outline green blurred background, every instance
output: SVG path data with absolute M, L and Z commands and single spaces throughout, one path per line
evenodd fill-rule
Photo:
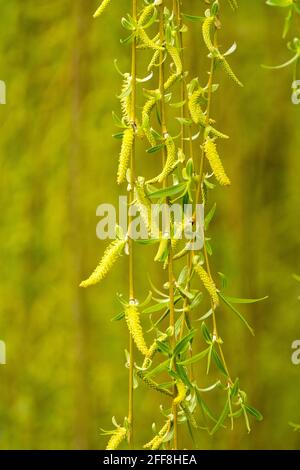
M 115 181 L 119 142 L 110 137 L 115 131 L 111 116 L 111 110 L 119 111 L 117 97 L 121 81 L 112 64 L 116 57 L 121 70 L 128 70 L 128 48 L 120 45 L 119 37 L 125 36 L 119 20 L 130 8 L 130 0 L 115 0 L 100 21 L 91 17 L 99 0 L 0 0 L 0 78 L 7 84 L 7 104 L 0 107 L 0 204 L 1 214 L 0 237 L 0 338 L 7 344 L 7 365 L 0 366 L 0 448 L 5 449 L 44 449 L 103 448 L 107 439 L 100 436 L 100 427 L 110 429 L 113 414 L 121 423 L 127 408 L 127 375 L 124 352 L 127 342 L 127 331 L 124 323 L 113 323 L 110 318 L 121 309 L 114 293 L 126 291 L 127 268 L 125 257 L 101 285 L 86 291 L 80 290 L 77 285 L 96 265 L 106 244 L 96 239 L 96 207 L 102 202 L 116 202 L 118 194 Z M 224 4 L 221 43 L 226 47 L 237 41 L 239 49 L 230 60 L 245 85 L 245 89 L 239 89 L 223 74 L 221 86 L 214 100 L 213 112 L 221 129 L 231 135 L 231 140 L 221 146 L 233 184 L 230 190 L 217 190 L 217 215 L 212 232 L 214 251 L 214 270 L 224 272 L 230 279 L 229 294 L 247 297 L 271 296 L 268 301 L 244 310 L 257 331 L 254 339 L 227 310 L 219 320 L 227 357 L 234 375 L 239 376 L 252 404 L 262 411 L 265 421 L 254 425 L 250 436 L 241 424 L 233 432 L 222 430 L 212 438 L 201 432 L 199 443 L 201 448 L 270 449 L 299 448 L 300 438 L 288 425 L 289 421 L 300 421 L 299 393 L 300 368 L 291 364 L 291 342 L 300 338 L 300 285 L 292 279 L 292 273 L 299 271 L 299 241 L 300 107 L 291 104 L 291 70 L 272 72 L 261 69 L 260 63 L 274 64 L 286 60 L 288 53 L 281 37 L 283 12 L 266 6 L 264 0 L 240 0 L 240 10 L 236 15 Z M 150 437 L 152 420 L 159 420 L 159 397 L 141 387 L 135 402 L 138 447 Z M 192 77 L 206 73 L 208 63 L 200 35 L 200 23 L 190 23 L 186 51 Z M 138 294 L 143 299 L 149 288 L 145 274 L 153 254 L 150 248 L 138 260 Z M 186 13 L 201 15 L 205 4 L 203 0 L 186 0 L 184 9 Z M 159 266 L 152 268 L 151 275 L 157 284 L 164 275 Z M 144 167 L 152 167 L 151 157 L 141 154 Z

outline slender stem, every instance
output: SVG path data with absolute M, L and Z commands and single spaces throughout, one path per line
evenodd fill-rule
M 169 294 L 169 307 L 170 311 L 169 318 L 169 326 L 173 333 L 171 337 L 171 345 L 173 349 L 176 343 L 175 328 L 175 315 L 174 292 L 174 283 L 173 260 L 172 246 L 170 241 L 169 245 L 168 268 Z M 165 74 L 164 65 L 164 51 L 162 50 L 160 54 L 159 81 L 159 86 L 161 97 L 161 105 L 160 109 L 161 119 L 161 131 L 164 138 L 167 134 L 167 132 L 165 100 L 164 83 Z M 177 407 L 174 403 L 172 397 L 173 428 L 174 426 L 174 441 L 173 446 L 174 450 L 178 450 L 178 430 Z M 164 45 L 165 41 L 164 18 L 164 0 L 163 0 L 160 6 L 160 44 Z M 166 159 L 166 150 L 164 145 L 162 154 L 163 166 Z M 174 391 L 173 396 L 175 397 L 177 393 L 176 385 L 174 385 Z M 168 181 L 165 179 L 162 185 L 165 187 Z
M 134 347 L 132 335 L 130 333 L 129 342 L 129 354 L 130 358 L 129 361 L 129 382 L 128 405 L 128 442 L 130 447 L 133 447 L 133 384 L 134 362 Z M 131 124 L 135 130 L 136 124 L 136 54 L 137 46 L 136 39 L 135 37 L 132 43 L 131 72 L 132 85 L 131 108 Z M 131 216 L 128 217 L 129 237 L 128 241 L 129 249 L 129 301 L 135 301 L 134 275 L 134 262 L 133 241 L 130 235 L 130 228 L 132 220 Z M 136 146 L 134 141 L 131 154 L 130 169 L 130 180 L 129 203 L 130 207 L 134 199 L 135 169 L 135 160 Z M 132 16 L 135 21 L 137 17 L 137 0 L 132 0 Z
M 208 98 L 206 118 L 206 126 L 208 126 L 210 121 L 211 113 L 212 98 L 213 84 L 215 65 L 215 59 L 213 56 L 211 60 L 210 74 L 208 83 L 207 87 L 208 91 Z M 202 198 L 201 190 L 203 185 L 205 165 L 204 145 L 205 137 L 205 133 L 201 150 L 200 170 L 200 174 L 199 183 L 197 189 L 196 198 L 197 204 Z M 211 302 L 211 307 L 213 312 L 212 316 L 213 324 L 213 333 L 214 337 L 218 340 L 219 338 L 215 310 L 215 306 L 213 302 Z M 227 366 L 221 343 L 218 341 L 218 346 L 221 358 L 226 371 L 228 376 L 228 382 L 232 384 L 232 380 L 230 376 L 229 370 Z M 204 253 L 205 263 L 208 274 L 212 280 L 212 276 L 209 259 L 205 242 L 204 243 L 203 251 Z M 217 39 L 217 30 L 215 30 L 214 37 L 214 45 L 217 49 L 218 44 Z

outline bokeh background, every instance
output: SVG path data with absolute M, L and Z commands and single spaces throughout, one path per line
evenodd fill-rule
M 96 449 L 104 447 L 106 439 L 100 435 L 100 427 L 110 429 L 113 414 L 121 423 L 127 408 L 127 375 L 124 352 L 127 345 L 127 331 L 124 323 L 111 322 L 112 316 L 120 311 L 115 292 L 126 293 L 127 266 L 125 257 L 101 285 L 86 291 L 78 289 L 78 284 L 96 265 L 105 245 L 96 238 L 96 207 L 102 202 L 115 202 L 119 193 L 115 181 L 119 142 L 111 137 L 115 130 L 111 115 L 112 110 L 118 111 L 120 80 L 112 61 L 116 57 L 122 70 L 128 70 L 128 49 L 118 41 L 124 34 L 119 19 L 129 10 L 130 0 L 115 1 L 101 20 L 92 20 L 92 14 L 98 5 L 98 0 L 0 0 L 0 79 L 7 83 L 7 104 L 0 107 L 0 267 L 0 338 L 7 344 L 7 365 L 0 367 L 0 448 L 5 449 Z M 300 368 L 291 364 L 291 342 L 300 337 L 300 285 L 291 276 L 299 270 L 299 241 L 300 107 L 291 104 L 291 70 L 271 72 L 261 68 L 260 63 L 282 63 L 289 55 L 281 38 L 283 11 L 266 6 L 264 0 L 240 0 L 240 11 L 235 15 L 224 2 L 222 44 L 229 47 L 235 39 L 239 49 L 230 60 L 246 87 L 239 90 L 225 75 L 214 101 L 213 112 L 222 130 L 231 135 L 231 140 L 221 146 L 233 184 L 229 191 L 217 190 L 217 216 L 211 232 L 215 253 L 213 270 L 225 273 L 230 279 L 228 294 L 247 297 L 270 296 L 268 301 L 243 310 L 257 331 L 254 339 L 227 310 L 219 320 L 230 369 L 240 378 L 252 404 L 262 410 L 265 420 L 254 425 L 250 436 L 240 424 L 233 433 L 220 430 L 213 438 L 200 432 L 200 447 L 207 449 L 294 449 L 299 448 L 300 438 L 288 425 L 289 421 L 300 421 L 299 393 Z M 159 397 L 142 388 L 136 399 L 137 446 L 149 438 L 152 420 L 159 420 Z M 206 74 L 208 63 L 200 35 L 200 23 L 190 23 L 186 51 L 192 77 Z M 149 289 L 146 273 L 153 254 L 150 250 L 138 257 L 138 292 L 142 299 Z M 186 0 L 184 12 L 201 15 L 205 4 L 202 0 Z M 165 277 L 158 265 L 150 273 L 157 284 Z M 152 164 L 148 155 L 142 154 L 144 168 Z

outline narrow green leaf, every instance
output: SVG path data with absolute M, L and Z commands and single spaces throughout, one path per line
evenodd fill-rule
M 223 301 L 238 317 L 244 324 L 249 330 L 252 335 L 255 336 L 254 331 L 253 329 L 248 322 L 240 312 L 231 304 L 223 294 L 219 292 L 218 294 L 219 296 Z

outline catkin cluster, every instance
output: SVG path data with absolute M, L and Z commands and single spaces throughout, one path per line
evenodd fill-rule
M 126 179 L 126 175 L 131 155 L 132 148 L 134 140 L 135 134 L 134 128 L 132 126 L 126 129 L 125 129 L 122 142 L 120 154 L 119 159 L 119 163 L 117 177 L 117 183 L 119 184 L 123 183 Z
M 114 450 L 118 449 L 118 448 L 122 442 L 126 437 L 127 433 L 126 429 L 124 427 L 120 427 L 116 429 L 109 440 L 108 444 L 107 445 L 106 450 Z
M 227 186 L 231 184 L 229 179 L 225 172 L 222 162 L 218 153 L 216 145 L 214 141 L 210 139 L 207 139 L 204 144 L 204 151 L 212 170 L 214 173 L 215 177 L 219 183 L 223 186 Z
M 145 356 L 148 354 L 148 348 L 145 341 L 141 324 L 140 319 L 140 314 L 138 309 L 136 305 L 129 304 L 125 308 L 125 317 L 128 327 L 130 333 L 139 351 Z
M 205 288 L 208 292 L 213 302 L 214 306 L 218 306 L 219 302 L 218 292 L 215 284 L 211 277 L 200 264 L 197 264 L 194 268 L 196 273 L 199 277 Z
M 145 450 L 146 449 L 157 450 L 161 447 L 166 436 L 170 431 L 171 425 L 171 420 L 168 420 L 158 433 L 151 441 L 144 445 Z
M 80 286 L 85 288 L 96 284 L 100 282 L 104 279 L 115 263 L 119 257 L 121 252 L 125 245 L 125 240 L 115 240 L 109 245 L 105 251 L 103 256 L 99 264 L 91 275 L 88 279 L 81 282 Z

